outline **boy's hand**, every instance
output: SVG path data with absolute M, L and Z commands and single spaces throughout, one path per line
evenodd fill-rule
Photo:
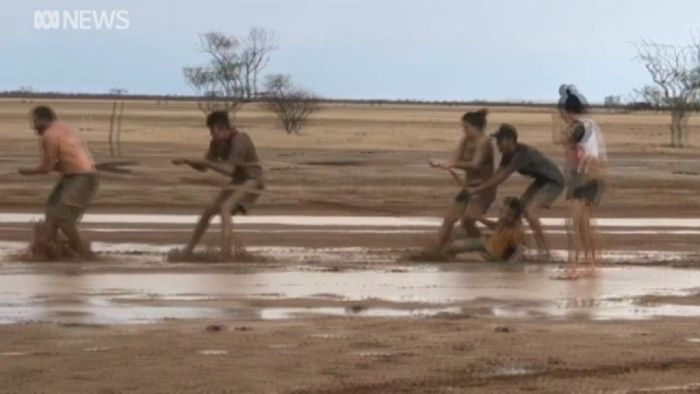
M 28 168 L 20 168 L 16 171 L 20 174 L 23 175 L 30 175 L 34 174 L 33 170 Z

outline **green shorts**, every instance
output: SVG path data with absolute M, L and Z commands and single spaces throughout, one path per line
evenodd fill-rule
M 63 175 L 54 188 L 48 199 L 46 210 L 46 215 L 57 219 L 61 221 L 65 221 L 73 223 L 78 222 L 92 201 L 96 193 L 99 182 L 96 173 L 88 173 L 86 174 L 69 174 Z

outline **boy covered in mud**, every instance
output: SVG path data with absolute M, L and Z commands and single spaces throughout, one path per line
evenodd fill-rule
M 81 238 L 77 228 L 77 224 L 91 202 L 98 188 L 98 178 L 95 165 L 88 150 L 84 147 L 79 137 L 66 123 L 60 122 L 52 109 L 46 106 L 38 106 L 31 111 L 31 124 L 39 137 L 42 151 L 42 160 L 38 166 L 30 168 L 21 168 L 17 171 L 23 175 L 41 175 L 55 171 L 62 174 L 49 197 L 46 208 L 46 218 L 37 235 L 37 247 L 46 247 L 50 248 L 58 243 L 58 231 L 60 230 L 68 240 L 73 251 L 83 258 L 93 258 L 92 254 Z
M 483 238 L 473 238 L 463 239 L 455 241 L 448 246 L 446 252 L 453 256 L 460 253 L 471 252 L 477 252 L 488 261 L 502 261 L 512 263 L 520 261 L 523 252 L 524 234 L 521 218 L 522 214 L 522 207 L 520 201 L 514 197 L 506 197 L 500 209 L 500 215 L 498 221 L 492 221 L 485 218 L 479 218 L 478 221 L 482 223 L 491 230 L 490 236 Z
M 213 216 L 220 214 L 222 224 L 220 245 L 223 258 L 231 258 L 232 215 L 238 213 L 246 214 L 249 206 L 255 202 L 264 186 L 262 167 L 259 162 L 255 147 L 250 137 L 245 133 L 232 126 L 227 111 L 214 111 L 207 116 L 206 123 L 211 135 L 210 145 L 204 159 L 173 159 L 173 164 L 180 165 L 185 164 L 200 172 L 212 170 L 231 178 L 230 185 L 220 190 L 212 202 L 206 207 L 199 220 L 189 242 L 182 251 L 185 256 L 191 256 L 194 249 L 207 229 Z

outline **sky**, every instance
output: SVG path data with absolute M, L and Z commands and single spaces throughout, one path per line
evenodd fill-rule
M 182 67 L 205 64 L 208 58 L 197 49 L 198 35 L 212 30 L 243 37 L 251 27 L 258 26 L 276 33 L 278 47 L 264 73 L 289 73 L 297 83 L 323 97 L 358 99 L 499 100 L 557 101 L 559 84 L 572 83 L 592 102 L 601 102 L 606 95 L 627 96 L 650 81 L 642 65 L 635 60 L 635 43 L 644 38 L 671 44 L 687 44 L 699 29 L 700 0 L 262 0 L 194 1 L 136 0 L 86 1 L 75 0 L 31 1 L 5 2 L 0 17 L 0 90 L 13 90 L 25 85 L 39 91 L 106 93 L 111 88 L 124 88 L 134 94 L 193 94 L 183 80 Z M 127 29 L 54 30 L 34 29 L 34 10 L 125 10 L 129 24 Z

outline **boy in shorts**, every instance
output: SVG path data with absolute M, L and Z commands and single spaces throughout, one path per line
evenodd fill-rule
M 230 185 L 222 189 L 205 209 L 200 218 L 190 240 L 183 250 L 184 255 L 191 255 L 195 247 L 199 242 L 206 231 L 213 216 L 220 214 L 222 224 L 220 245 L 223 258 L 231 258 L 232 214 L 240 212 L 245 214 L 251 205 L 256 201 L 264 187 L 262 167 L 259 162 L 255 147 L 250 137 L 245 133 L 238 130 L 230 124 L 228 113 L 224 111 L 215 111 L 208 115 L 206 124 L 210 131 L 211 139 L 209 148 L 203 160 L 178 158 L 171 161 L 177 165 L 186 164 L 198 171 L 212 170 L 231 178 Z

